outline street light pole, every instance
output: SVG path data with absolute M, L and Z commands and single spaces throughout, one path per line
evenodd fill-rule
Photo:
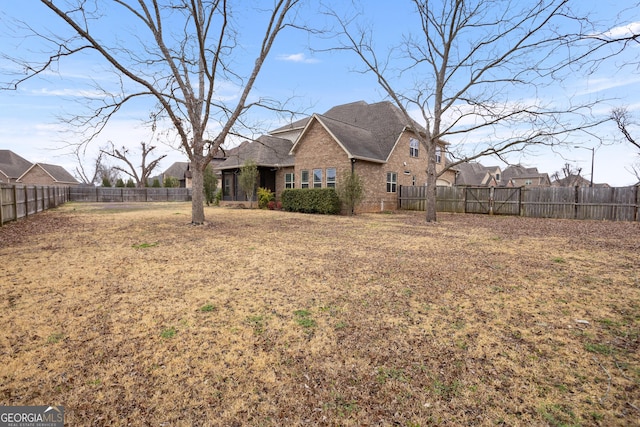
M 594 168 L 594 164 L 595 148 L 591 147 L 593 148 L 590 148 L 592 152 L 591 167 L 591 174 L 590 187 L 593 187 L 593 178 Z
M 595 147 L 591 148 L 590 147 L 574 146 L 574 148 L 579 148 L 586 149 L 592 151 L 591 166 L 590 187 L 593 187 L 593 183 L 594 163 L 595 151 Z

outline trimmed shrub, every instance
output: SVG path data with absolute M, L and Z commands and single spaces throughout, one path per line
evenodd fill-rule
M 318 189 L 287 189 L 282 192 L 282 206 L 284 210 L 293 212 L 328 214 L 338 214 L 340 211 L 340 201 L 337 192 L 332 188 L 322 188 Z
M 279 201 L 272 200 L 268 202 L 267 207 L 270 210 L 278 210 L 282 209 L 282 203 Z
M 273 192 L 269 189 L 260 187 L 257 191 L 258 200 L 258 204 L 260 209 L 264 209 L 268 207 L 269 202 L 275 200 L 275 196 Z

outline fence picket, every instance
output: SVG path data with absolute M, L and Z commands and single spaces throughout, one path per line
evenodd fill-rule
M 436 210 L 442 212 L 491 213 L 543 218 L 588 219 L 622 221 L 640 221 L 640 185 L 631 187 L 525 187 L 515 188 L 463 187 L 436 187 Z M 426 186 L 404 186 L 400 188 L 398 205 L 401 209 L 412 210 L 426 210 Z

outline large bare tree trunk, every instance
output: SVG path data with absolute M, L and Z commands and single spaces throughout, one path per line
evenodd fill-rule
M 194 162 L 191 169 L 192 173 L 192 224 L 199 225 L 203 224 L 205 219 L 204 210 L 204 194 L 203 190 L 204 186 L 204 170 L 207 165 L 197 164 Z

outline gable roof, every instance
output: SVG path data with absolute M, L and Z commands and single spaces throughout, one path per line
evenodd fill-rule
M 503 172 L 503 176 L 505 179 L 522 178 L 538 178 L 542 176 L 548 174 L 540 173 L 536 167 L 527 168 L 521 165 L 509 165 Z
M 498 184 L 494 175 L 497 171 L 501 174 L 499 166 L 485 166 L 477 162 L 464 162 L 455 166 L 455 169 L 458 173 L 456 179 L 456 185 L 485 185 L 490 184 L 493 179 L 494 185 Z
M 26 171 L 22 174 L 18 180 L 20 181 L 34 169 L 39 168 L 43 170 L 55 183 L 66 184 L 78 184 L 78 181 L 65 169 L 62 166 L 42 163 L 35 163 Z
M 8 178 L 15 180 L 24 174 L 33 164 L 10 150 L 2 149 L 4 150 L 0 150 L 0 172 Z
M 227 159 L 223 162 L 214 168 L 220 170 L 241 168 L 247 160 L 252 160 L 256 162 L 257 166 L 270 167 L 286 167 L 294 165 L 294 158 L 290 153 L 292 146 L 292 142 L 287 139 L 266 135 L 262 135 L 252 142 L 246 140 L 234 149 L 227 151 Z
M 369 104 L 364 101 L 357 102 L 335 106 L 323 114 L 314 114 L 308 120 L 303 131 L 291 149 L 293 155 L 297 145 L 314 121 L 319 122 L 344 150 L 350 158 L 379 162 L 386 162 L 394 147 L 403 131 L 409 126 L 423 130 L 415 121 L 407 122 L 399 109 L 389 101 Z
M 503 180 L 506 181 L 518 179 L 527 179 L 538 180 L 539 185 L 550 185 L 551 183 L 548 173 L 540 173 L 536 167 L 527 168 L 520 165 L 511 165 L 506 168 L 503 172 Z
M 174 162 L 171 166 L 164 171 L 163 176 L 169 176 L 174 177 L 179 179 L 183 179 L 187 170 L 189 169 L 189 162 Z

